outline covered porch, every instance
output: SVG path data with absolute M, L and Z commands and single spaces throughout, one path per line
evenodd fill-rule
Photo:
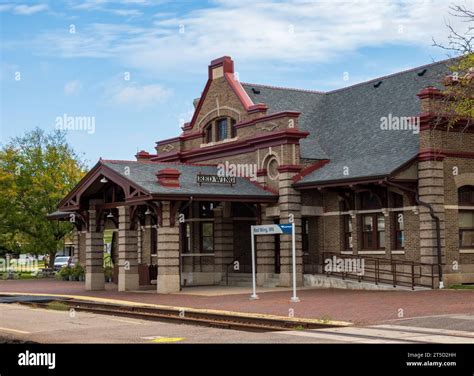
M 228 273 L 250 272 L 250 225 L 260 223 L 261 205 L 276 202 L 277 196 L 245 178 L 235 178 L 234 184 L 198 184 L 197 175 L 214 173 L 215 166 L 175 165 L 152 162 L 100 161 L 61 203 L 59 208 L 65 220 L 72 222 L 76 228 L 74 239 L 76 261 L 85 265 L 85 290 L 104 290 L 106 281 L 104 270 L 113 270 L 113 280 L 118 284 L 118 291 L 128 291 L 156 289 L 157 293 L 176 293 L 186 286 L 204 286 L 225 284 Z

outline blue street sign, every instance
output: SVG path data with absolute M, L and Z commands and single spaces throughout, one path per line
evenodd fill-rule
M 292 230 L 293 224 L 289 223 L 290 224 L 280 224 L 278 225 L 282 231 L 282 233 L 287 234 L 292 234 Z
M 278 224 L 262 225 L 258 225 L 252 226 L 253 235 L 271 235 L 288 234 L 292 234 L 292 225 L 291 223 L 289 224 Z

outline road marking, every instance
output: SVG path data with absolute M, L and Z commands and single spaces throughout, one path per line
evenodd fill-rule
M 149 336 L 147 337 L 141 337 L 141 339 L 148 340 L 151 342 L 156 343 L 168 343 L 179 342 L 185 340 L 185 338 L 181 337 L 171 337 L 153 336 Z
M 307 330 L 301 331 L 278 332 L 278 334 L 298 336 L 315 338 L 317 340 L 330 340 L 354 343 L 391 343 L 395 342 L 404 343 L 472 343 L 473 339 L 473 333 L 469 332 L 438 329 L 430 329 L 414 327 L 383 325 L 366 327 L 357 327 Z
M 120 319 L 110 318 L 107 317 L 106 319 L 112 321 L 122 322 L 127 323 L 133 324 L 140 325 L 146 324 L 146 322 L 135 321 L 129 320 Z
M 467 315 L 455 315 L 451 316 L 451 318 L 463 320 L 474 320 L 474 315 L 470 315 L 466 314 Z
M 181 338 L 177 337 L 175 338 L 157 338 L 151 341 L 151 342 L 156 343 L 171 343 L 183 341 L 186 338 Z
M 402 340 L 398 339 L 366 338 L 368 337 L 350 336 L 344 335 L 344 333 L 336 333 L 318 332 L 318 330 L 312 330 L 310 331 L 289 331 L 275 332 L 275 334 L 288 335 L 313 338 L 319 342 L 325 343 L 327 341 L 333 342 L 354 343 L 407 343 L 407 341 Z
M 0 331 L 8 331 L 21 334 L 30 334 L 31 332 L 14 329 L 1 327 L 0 326 Z
M 453 330 L 433 328 L 423 327 L 410 326 L 394 325 L 378 325 L 373 328 L 379 328 L 391 330 L 397 330 L 417 333 L 424 334 L 429 334 L 449 336 L 462 337 L 474 338 L 474 332 L 463 331 L 457 330 Z

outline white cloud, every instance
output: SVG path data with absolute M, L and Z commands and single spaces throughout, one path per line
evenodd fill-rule
M 171 95 L 171 90 L 170 90 L 159 84 L 139 85 L 141 84 L 127 82 L 121 83 L 115 82 L 108 85 L 105 92 L 106 102 L 116 105 L 125 106 L 131 106 L 140 109 L 165 102 Z
M 39 5 L 34 5 L 30 6 L 26 5 L 18 5 L 13 7 L 12 10 L 14 14 L 21 15 L 31 15 L 48 9 L 48 5 L 44 4 L 37 4 Z
M 64 89 L 65 94 L 69 96 L 78 94 L 82 87 L 82 83 L 78 80 L 71 80 L 73 81 L 69 81 L 65 84 Z
M 152 25 L 136 27 L 131 24 L 89 24 L 73 37 L 56 32 L 44 33 L 37 42 L 43 52 L 68 57 L 109 57 L 120 60 L 124 65 L 157 73 L 174 70 L 191 69 L 189 62 L 200 71 L 211 59 L 224 55 L 230 55 L 247 62 L 277 61 L 284 64 L 303 62 L 311 63 L 326 62 L 340 56 L 345 56 L 361 48 L 384 46 L 393 44 L 429 47 L 433 36 L 443 42 L 448 33 L 444 24 L 448 18 L 452 25 L 461 29 L 467 27 L 458 18 L 449 17 L 448 10 L 451 0 L 354 0 L 290 1 L 286 3 L 268 0 L 255 3 L 244 0 L 217 0 L 209 7 L 191 11 L 178 17 L 152 18 Z
M 107 11 L 109 5 L 116 6 L 142 6 L 159 5 L 170 1 L 168 0 L 84 0 L 80 1 L 74 1 L 71 5 L 72 9 L 81 10 L 100 10 Z
M 130 17 L 137 17 L 142 15 L 143 14 L 141 11 L 134 9 L 108 9 L 107 11 L 114 14 L 119 16 Z

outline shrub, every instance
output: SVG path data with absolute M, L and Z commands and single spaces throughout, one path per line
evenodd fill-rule
M 107 266 L 104 268 L 104 272 L 105 280 L 107 281 L 111 281 L 113 277 L 113 267 L 109 266 Z
M 80 264 L 79 263 L 75 265 L 75 266 L 71 268 L 71 274 L 72 278 L 74 281 L 78 281 L 82 279 L 81 277 L 84 277 L 85 271 L 84 272 L 84 267 Z
M 57 273 L 57 277 L 60 279 L 64 280 L 68 280 L 70 275 L 71 275 L 71 268 L 69 267 L 62 267 Z

